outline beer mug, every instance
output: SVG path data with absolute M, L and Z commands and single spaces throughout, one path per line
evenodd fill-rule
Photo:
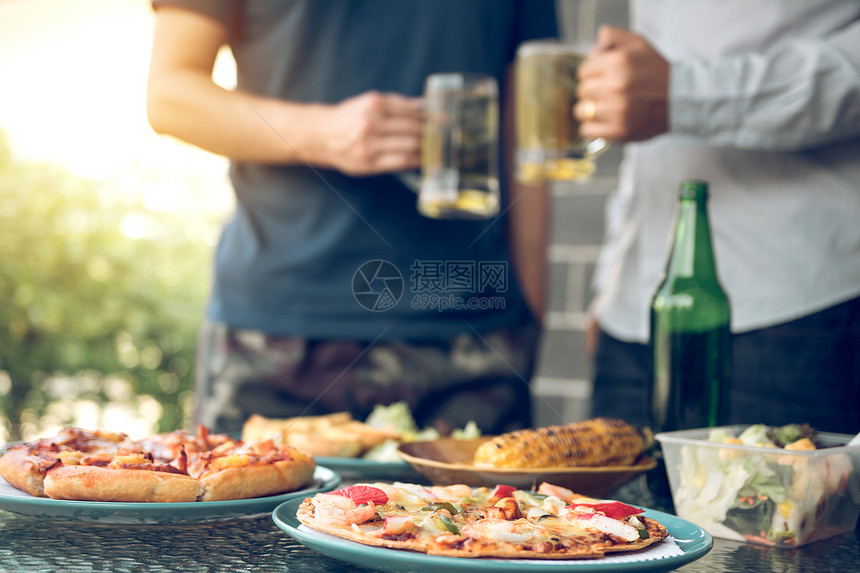
M 443 219 L 481 219 L 495 216 L 499 211 L 498 150 L 498 86 L 494 77 L 481 74 L 444 73 L 431 75 L 426 79 L 424 96 L 426 119 L 423 129 L 422 152 L 422 172 L 418 203 L 419 212 L 428 217 Z
M 584 182 L 591 178 L 595 170 L 595 159 L 608 145 L 604 139 L 587 139 L 581 136 L 579 122 L 572 113 L 577 99 L 577 68 L 585 57 L 585 50 L 553 40 L 538 40 L 523 43 L 517 50 L 516 63 L 515 110 L 516 132 L 516 176 L 518 181 L 528 183 L 551 180 Z

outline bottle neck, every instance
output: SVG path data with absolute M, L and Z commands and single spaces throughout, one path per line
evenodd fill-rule
M 683 197 L 679 204 L 676 219 L 671 251 L 666 270 L 667 276 L 680 277 L 695 277 L 701 280 L 718 282 L 711 238 L 711 234 L 706 205 L 706 196 L 699 195 L 698 197 Z

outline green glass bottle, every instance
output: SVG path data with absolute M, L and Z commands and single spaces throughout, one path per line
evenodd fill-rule
M 701 181 L 685 181 L 682 185 L 676 214 L 674 236 L 664 275 L 651 301 L 650 310 L 650 336 L 651 382 L 649 390 L 651 426 L 655 432 L 714 426 L 724 424 L 731 363 L 730 306 L 728 298 L 718 279 L 707 209 L 708 185 Z

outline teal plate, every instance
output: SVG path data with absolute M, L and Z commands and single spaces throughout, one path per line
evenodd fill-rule
M 382 462 L 358 458 L 326 457 L 314 456 L 317 463 L 334 470 L 346 480 L 372 480 L 422 482 L 426 481 L 425 477 L 405 461 L 401 460 Z
M 278 495 L 250 499 L 203 502 L 149 503 L 96 502 L 64 500 L 36 497 L 13 487 L 0 477 L 0 509 L 25 515 L 107 524 L 137 525 L 160 524 L 176 524 L 226 520 L 265 515 L 284 502 L 294 498 L 301 500 L 316 493 L 336 488 L 341 482 L 340 476 L 329 468 L 317 465 L 311 483 L 306 488 Z
M 321 533 L 301 525 L 296 516 L 297 510 L 303 499 L 293 499 L 278 506 L 273 513 L 273 520 L 280 528 L 306 546 L 332 558 L 376 570 L 393 572 L 438 573 L 464 572 L 501 573 L 549 573 L 557 571 L 591 573 L 605 573 L 609 571 L 644 572 L 670 571 L 704 556 L 713 546 L 713 539 L 707 532 L 695 525 L 672 515 L 654 510 L 646 510 L 644 516 L 660 521 L 666 528 L 683 554 L 630 563 L 620 563 L 609 558 L 590 560 L 521 560 L 482 558 L 460 558 L 428 555 L 411 551 L 369 546 Z

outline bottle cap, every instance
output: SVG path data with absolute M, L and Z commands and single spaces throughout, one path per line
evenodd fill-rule
M 707 199 L 708 195 L 708 183 L 701 180 L 685 180 L 681 185 L 679 196 L 680 199 L 699 199 L 697 198 Z

